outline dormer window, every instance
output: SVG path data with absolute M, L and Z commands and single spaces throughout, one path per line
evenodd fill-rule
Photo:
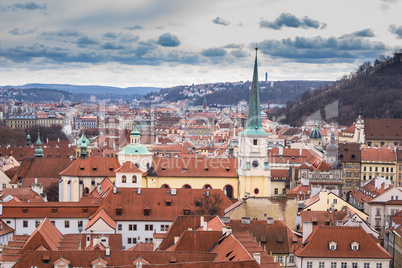
M 359 249 L 359 244 L 355 241 L 354 240 L 351 244 L 351 250 L 354 251 L 358 251 Z
M 122 183 L 126 183 L 127 178 L 126 177 L 124 174 L 122 177 Z
M 337 243 L 334 241 L 330 241 L 329 244 L 329 250 L 333 250 L 331 251 L 337 250 Z
M 150 212 L 151 210 L 149 206 L 145 206 L 144 209 L 144 216 L 150 216 Z
M 122 209 L 123 208 L 119 207 L 117 208 L 116 209 L 116 216 L 121 216 L 122 214 Z
M 183 214 L 186 215 L 190 215 L 190 208 L 187 206 L 183 208 Z

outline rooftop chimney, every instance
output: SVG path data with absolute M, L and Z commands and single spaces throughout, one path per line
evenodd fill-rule
M 110 257 L 110 252 L 111 254 L 110 250 L 110 246 L 107 246 L 105 252 L 105 257 Z
M 223 226 L 222 229 L 222 234 L 224 235 L 228 235 L 232 233 L 232 227 L 230 226 Z
M 253 256 L 255 260 L 256 260 L 259 265 L 261 264 L 261 254 L 259 253 L 254 253 Z
M 310 222 L 303 222 L 303 232 L 302 243 L 306 243 L 305 242 L 307 239 L 311 234 L 313 230 L 313 224 L 310 220 Z
M 244 225 L 249 225 L 250 223 L 250 217 L 242 217 L 241 220 L 241 224 Z
M 267 220 L 267 225 L 273 225 L 274 221 L 272 217 L 268 217 Z

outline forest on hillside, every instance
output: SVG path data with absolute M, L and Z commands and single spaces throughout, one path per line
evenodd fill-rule
M 329 122 L 334 122 L 344 125 L 351 125 L 355 120 L 359 114 L 366 118 L 402 118 L 402 52 L 395 52 L 393 56 L 381 56 L 372 63 L 367 60 L 354 71 L 338 80 L 331 85 L 314 91 L 313 93 L 307 92 L 303 93 L 300 101 L 288 101 L 287 106 L 282 112 L 285 117 L 281 122 L 296 126 L 300 126 L 313 114 L 319 114 L 324 121 Z M 336 116 L 331 115 L 327 115 L 328 111 L 327 107 L 333 103 L 338 104 Z M 280 117 L 280 113 L 272 116 Z

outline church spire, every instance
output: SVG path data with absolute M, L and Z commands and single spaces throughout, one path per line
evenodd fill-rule
M 255 62 L 253 76 L 252 84 L 250 92 L 249 108 L 246 128 L 246 132 L 251 132 L 252 134 L 263 135 L 268 135 L 263 131 L 262 126 L 261 120 L 260 99 L 259 93 L 258 76 L 258 71 L 257 54 L 258 48 L 256 48 Z
M 33 156 L 38 157 L 43 157 L 43 148 L 42 150 L 41 145 L 40 134 L 38 130 L 38 137 L 36 143 L 37 146 L 35 150 L 35 155 Z
M 26 139 L 26 143 L 28 147 L 29 146 L 31 145 L 31 138 L 29 133 L 29 129 L 28 132 Z

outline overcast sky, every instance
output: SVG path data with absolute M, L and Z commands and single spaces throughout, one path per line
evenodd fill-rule
M 270 80 L 335 80 L 355 69 L 365 61 L 373 61 L 380 55 L 391 55 L 396 50 L 402 48 L 402 0 L 340 0 L 334 1 L 308 0 L 112 0 L 85 1 L 81 0 L 60 0 L 27 2 L 16 0 L 1 0 L 0 5 L 0 85 L 21 85 L 27 83 L 61 83 L 83 85 L 95 84 L 124 87 L 135 86 L 147 86 L 166 87 L 183 84 L 251 80 L 256 44 L 259 49 L 259 79 L 263 80 L 267 71 Z

